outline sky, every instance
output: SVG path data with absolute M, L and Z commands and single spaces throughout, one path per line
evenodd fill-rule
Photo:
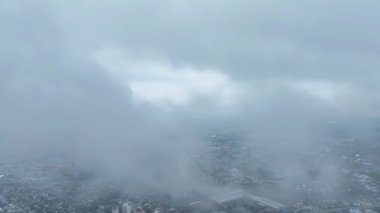
M 380 73 L 379 46 L 380 2 L 372 0 L 301 1 L 245 0 L 230 1 L 224 0 L 170 0 L 158 1 L 136 0 L 115 0 L 45 1 L 1 0 L 0 6 L 0 146 L 1 160 L 20 159 L 53 151 L 74 153 L 79 159 L 100 167 L 111 173 L 129 169 L 149 183 L 155 169 L 176 171 L 179 180 L 188 177 L 186 152 L 200 150 L 199 135 L 216 123 L 232 123 L 243 128 L 255 127 L 269 143 L 283 137 L 288 146 L 301 147 L 299 141 L 315 139 L 316 130 L 310 127 L 312 122 L 333 120 L 339 117 L 378 116 L 380 103 L 379 87 Z
M 116 77 L 126 79 L 127 87 L 139 98 L 153 102 L 168 102 L 175 105 L 187 105 L 196 95 L 217 97 L 214 103 L 219 101 L 218 105 L 234 103 L 241 93 L 268 95 L 262 91 L 264 87 L 271 91 L 285 87 L 335 105 L 346 110 L 361 111 L 365 113 L 377 113 L 378 97 L 374 89 L 377 85 L 379 63 L 377 59 L 376 45 L 380 42 L 376 35 L 379 3 L 372 1 L 357 2 L 353 1 L 320 1 L 316 2 L 292 1 L 281 3 L 277 1 L 168 1 L 149 3 L 142 1 L 113 1 L 105 7 L 95 1 L 81 1 L 51 6 L 58 9 L 59 22 L 66 33 L 67 42 L 71 44 L 79 55 L 85 57 L 90 52 L 96 55 L 96 59 L 106 70 L 119 73 Z M 370 97 L 364 99 L 362 93 Z

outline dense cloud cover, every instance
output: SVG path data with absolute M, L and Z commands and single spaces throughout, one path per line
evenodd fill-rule
M 202 148 L 201 138 L 217 125 L 226 124 L 252 131 L 252 137 L 271 144 L 289 151 L 306 148 L 310 142 L 318 142 L 325 132 L 315 122 L 326 123 L 330 120 L 368 116 L 377 116 L 379 103 L 378 82 L 380 78 L 378 52 L 380 41 L 378 34 L 380 2 L 368 0 L 362 1 L 292 1 L 244 0 L 235 1 L 217 0 L 188 1 L 182 0 L 154 1 L 135 0 L 127 1 L 41 1 L 3 0 L 0 4 L 0 160 L 5 162 L 50 153 L 71 153 L 81 161 L 106 171 L 112 175 L 119 175 L 127 171 L 140 181 L 166 180 L 169 176 L 181 183 L 190 183 L 191 164 L 187 156 Z M 293 164 L 294 158 L 284 163 Z

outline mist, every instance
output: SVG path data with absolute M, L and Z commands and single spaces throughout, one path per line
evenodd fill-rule
M 287 204 L 305 195 L 295 191 L 318 182 L 320 188 L 326 188 L 326 196 L 336 200 L 347 196 L 338 186 L 342 185 L 342 162 L 340 154 L 330 154 L 337 143 L 359 142 L 358 148 L 342 155 L 350 158 L 378 146 L 379 132 L 379 62 L 376 48 L 380 43 L 378 32 L 380 3 L 373 1 L 324 1 L 312 2 L 290 1 L 286 3 L 271 1 L 164 1 L 160 2 L 140 1 L 66 1 L 56 2 L 40 0 L 31 2 L 16 0 L 3 0 L 0 7 L 0 164 L 7 164 L 56 157 L 64 157 L 79 170 L 89 172 L 93 177 L 89 182 L 113 185 L 117 183 L 120 190 L 129 194 L 141 194 L 154 191 L 177 197 L 196 192 L 205 196 L 211 196 L 225 190 L 245 189 Z M 272 177 L 277 186 L 263 184 L 254 189 L 220 177 L 222 173 L 228 177 L 245 176 L 265 183 L 264 173 Z M 227 162 L 216 158 L 224 155 L 232 158 Z M 221 155 L 224 149 L 231 150 Z

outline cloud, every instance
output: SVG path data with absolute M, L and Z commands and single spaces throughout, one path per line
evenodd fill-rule
M 376 36 L 378 14 L 374 8 L 380 6 L 378 2 L 370 0 L 358 3 L 353 1 L 313 2 L 290 1 L 285 3 L 261 0 L 232 2 L 207 0 L 208 1 L 170 1 L 150 3 L 143 1 L 115 1 L 104 6 L 100 1 L 83 1 L 72 3 L 53 3 L 59 22 L 73 50 L 85 55 L 98 51 L 110 43 L 119 50 L 128 52 L 128 61 L 143 61 L 148 58 L 150 63 L 156 63 L 167 67 L 175 72 L 182 69 L 191 69 L 196 72 L 215 72 L 232 82 L 241 86 L 256 84 L 273 79 L 280 85 L 287 84 L 281 80 L 302 82 L 327 82 L 331 85 L 349 85 L 351 94 L 356 97 L 370 94 L 369 100 L 346 100 L 358 106 L 359 111 L 367 111 L 371 114 L 376 114 L 370 104 L 378 102 L 374 88 L 378 88 L 377 81 L 380 77 L 377 70 L 379 64 L 375 47 L 380 41 Z M 181 96 L 183 100 L 175 100 L 176 104 L 189 102 L 188 93 L 177 86 L 160 85 L 163 90 L 176 92 L 170 96 Z M 147 90 L 146 82 L 140 83 L 136 86 L 142 90 Z M 154 96 L 150 89 L 151 99 L 161 99 L 158 90 Z M 82 8 L 86 8 L 85 18 L 80 18 L 84 15 Z M 351 99 L 346 95 L 343 99 Z
M 210 133 L 217 126 L 235 125 L 251 131 L 253 143 L 260 139 L 276 147 L 273 152 L 289 147 L 276 159 L 286 164 L 295 160 L 285 157 L 294 150 L 307 149 L 309 141 L 317 143 L 324 131 L 316 123 L 338 117 L 377 116 L 379 103 L 378 85 L 380 64 L 377 53 L 379 17 L 377 1 L 323 1 L 309 2 L 292 0 L 287 2 L 256 0 L 151 1 L 139 0 L 106 2 L 93 0 L 49 2 L 41 0 L 30 3 L 14 0 L 5 0 L 0 3 L 0 24 L 3 28 L 0 37 L 0 142 L 1 161 L 52 152 L 73 153 L 84 162 L 97 167 L 114 177 L 123 175 L 150 183 L 156 178 L 164 186 L 174 179 L 182 186 L 181 181 L 191 184 L 191 161 L 188 150 L 196 152 L 203 147 L 201 137 Z
M 379 43 L 376 34 L 378 13 L 373 9 L 380 5 L 374 1 L 363 1 L 359 3 L 343 1 L 325 2 L 308 2 L 294 1 L 283 3 L 275 1 L 245 1 L 233 2 L 208 0 L 210 1 L 167 1 L 158 3 L 147 3 L 143 1 L 116 1 L 99 10 L 103 3 L 82 1 L 74 6 L 69 3 L 65 3 L 61 5 L 64 21 L 72 32 L 86 32 L 85 35 L 96 35 L 94 40 L 78 40 L 84 43 L 111 41 L 137 54 L 143 50 L 155 51 L 166 56 L 176 64 L 186 63 L 194 66 L 209 67 L 220 70 L 236 78 L 245 79 L 269 76 L 303 78 L 341 79 L 352 81 L 362 79 L 361 71 L 365 68 L 367 75 L 377 75 L 376 68 L 378 64 L 373 46 Z M 83 14 L 81 8 L 87 8 L 86 12 L 87 18 L 82 22 L 75 21 Z M 82 38 L 73 34 L 74 39 Z M 73 8 L 70 12 L 67 8 Z
M 109 72 L 112 78 L 131 89 L 132 94 L 135 98 L 150 102 L 157 104 L 167 104 L 177 106 L 186 106 L 196 98 L 202 97 L 205 99 L 211 99 L 215 106 L 224 107 L 230 106 L 238 102 L 239 90 L 238 85 L 228 78 L 229 77 L 217 70 L 205 69 L 199 70 L 189 67 L 175 67 L 171 64 L 160 61 L 148 59 L 138 59 L 132 60 L 114 48 L 109 48 L 95 53 L 95 59 L 100 64 Z

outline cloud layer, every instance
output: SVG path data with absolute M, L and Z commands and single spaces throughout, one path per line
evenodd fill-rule
M 163 180 L 174 174 L 176 180 L 188 179 L 191 165 L 187 153 L 201 148 L 200 135 L 213 128 L 215 123 L 231 124 L 250 129 L 270 144 L 280 139 L 298 149 L 308 146 L 301 141 L 316 141 L 322 132 L 313 123 L 338 117 L 377 116 L 379 104 L 378 86 L 380 61 L 378 57 L 380 14 L 378 1 L 291 1 L 283 2 L 263 0 L 245 1 L 208 0 L 198 1 L 173 0 L 163 1 L 118 1 L 107 2 L 92 0 L 51 2 L 40 0 L 31 2 L 5 0 L 0 3 L 0 129 L 1 161 L 24 158 L 53 151 L 73 153 L 84 162 L 101 167 L 111 174 L 126 170 L 149 183 L 153 177 Z

